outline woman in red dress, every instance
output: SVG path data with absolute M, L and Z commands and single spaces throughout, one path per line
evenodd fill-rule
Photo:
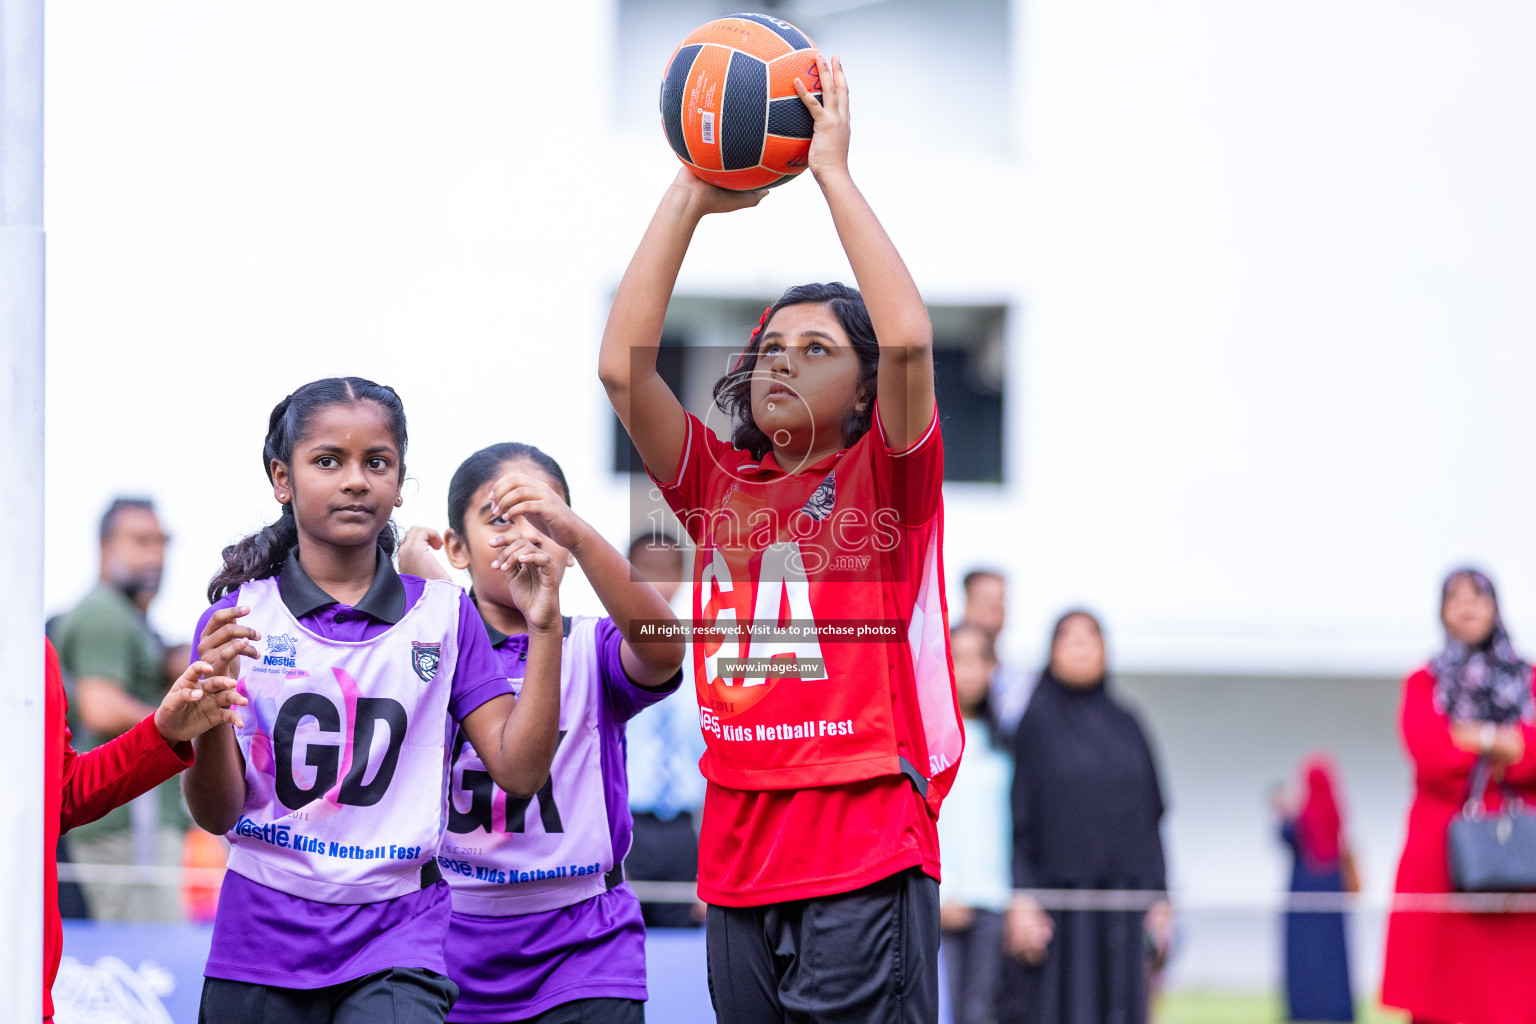
M 1415 768 L 1415 795 L 1396 883 L 1397 893 L 1445 893 L 1451 891 L 1446 840 L 1447 827 L 1467 799 L 1470 775 L 1480 756 L 1487 756 L 1495 772 L 1525 803 L 1536 805 L 1536 707 L 1531 666 L 1516 656 L 1500 617 L 1493 583 L 1480 572 L 1465 568 L 1451 574 L 1443 585 L 1441 613 L 1447 639 L 1441 654 L 1406 679 L 1401 721 L 1404 742 Z M 1536 1024 L 1536 914 L 1425 913 L 1404 908 L 1389 918 L 1382 1002 L 1409 1011 L 1415 1024 Z M 1502 799 L 1499 786 L 1488 786 L 1486 809 L 1498 809 Z

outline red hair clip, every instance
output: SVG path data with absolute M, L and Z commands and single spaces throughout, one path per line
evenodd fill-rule
M 754 341 L 765 325 L 772 311 L 772 306 L 768 305 L 764 310 L 758 322 L 758 324 L 752 331 L 750 336 Z
M 756 340 L 770 316 L 773 307 L 770 305 L 765 307 L 756 327 L 751 331 L 748 347 L 741 353 L 733 367 L 733 372 L 739 372 L 742 363 L 751 355 L 752 345 Z

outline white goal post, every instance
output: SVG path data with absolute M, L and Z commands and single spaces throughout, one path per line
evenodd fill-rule
M 21 1022 L 41 1020 L 44 787 L 57 781 L 43 779 L 44 703 L 42 634 L 44 298 L 43 164 L 43 0 L 0 0 L 0 535 L 6 539 L 0 590 L 0 766 L 8 783 L 0 794 L 0 877 L 8 878 L 0 893 L 0 1020 Z

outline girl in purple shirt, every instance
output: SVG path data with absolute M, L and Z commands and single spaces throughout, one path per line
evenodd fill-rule
M 502 587 L 525 615 L 529 632 L 527 672 L 516 701 L 473 606 L 458 587 L 395 573 L 392 509 L 399 505 L 407 437 L 404 411 L 393 389 L 351 376 L 311 382 L 285 399 L 272 411 L 262 459 L 282 511 L 276 523 L 226 549 L 198 627 L 198 655 L 220 674 L 237 675 L 249 706 L 242 729 L 216 728 L 200 738 L 183 789 L 196 822 L 231 839 L 230 870 L 221 893 L 200 1011 L 204 1023 L 441 1024 L 456 995 L 443 958 L 451 901 L 435 857 L 446 823 L 445 776 L 450 731 L 457 725 L 499 787 L 531 797 L 547 776 L 557 741 L 561 623 L 555 560 L 529 543 L 513 543 L 500 561 Z
M 521 544 L 550 555 L 556 574 L 578 563 L 609 615 L 566 619 L 561 666 L 560 741 L 549 778 L 531 801 L 502 793 L 460 736 L 453 741 L 448 830 L 438 860 L 453 889 L 453 915 L 447 945 L 449 974 L 461 992 L 448 1020 L 468 1024 L 537 1021 L 546 1024 L 642 1022 L 645 984 L 644 931 L 639 902 L 621 872 L 632 834 L 624 762 L 624 722 L 677 689 L 684 646 L 680 637 L 651 638 L 676 617 L 657 591 L 636 574 L 625 558 L 569 508 L 569 490 L 559 465 L 535 447 L 509 443 L 490 446 L 466 459 L 450 482 L 447 534 L 413 528 L 402 545 L 401 565 L 424 576 L 445 575 L 428 547 L 444 547 L 450 563 L 468 572 L 484 627 L 515 689 L 524 675 L 529 620 L 507 588 L 504 565 Z

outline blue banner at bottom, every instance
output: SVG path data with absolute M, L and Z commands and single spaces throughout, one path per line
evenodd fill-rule
M 196 1024 L 204 966 L 211 943 L 211 926 L 64 921 L 64 956 L 54 990 L 55 1024 Z M 712 1024 L 714 1017 L 707 990 L 704 934 L 701 930 L 653 930 L 647 935 L 648 1019 L 678 1024 Z

